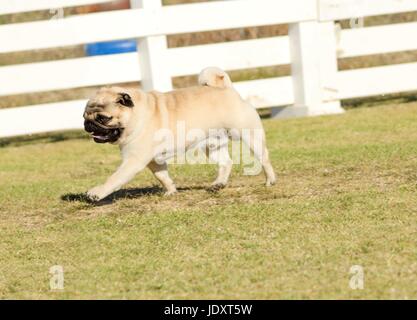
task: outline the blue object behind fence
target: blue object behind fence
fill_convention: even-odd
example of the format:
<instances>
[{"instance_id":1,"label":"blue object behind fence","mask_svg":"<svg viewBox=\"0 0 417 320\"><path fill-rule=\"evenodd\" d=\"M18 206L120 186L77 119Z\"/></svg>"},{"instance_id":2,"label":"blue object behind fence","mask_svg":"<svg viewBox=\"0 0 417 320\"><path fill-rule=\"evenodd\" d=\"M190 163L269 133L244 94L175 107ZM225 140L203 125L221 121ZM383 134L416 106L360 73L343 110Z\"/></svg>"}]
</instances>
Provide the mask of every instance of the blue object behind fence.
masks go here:
<instances>
[{"instance_id":1,"label":"blue object behind fence","mask_svg":"<svg viewBox=\"0 0 417 320\"><path fill-rule=\"evenodd\" d=\"M136 40L118 40L114 41L106 42L101 42L89 44L85 45L85 49L87 56L93 56L102 55L115 54L133 52L137 51L137 44Z\"/></svg>"}]
</instances>

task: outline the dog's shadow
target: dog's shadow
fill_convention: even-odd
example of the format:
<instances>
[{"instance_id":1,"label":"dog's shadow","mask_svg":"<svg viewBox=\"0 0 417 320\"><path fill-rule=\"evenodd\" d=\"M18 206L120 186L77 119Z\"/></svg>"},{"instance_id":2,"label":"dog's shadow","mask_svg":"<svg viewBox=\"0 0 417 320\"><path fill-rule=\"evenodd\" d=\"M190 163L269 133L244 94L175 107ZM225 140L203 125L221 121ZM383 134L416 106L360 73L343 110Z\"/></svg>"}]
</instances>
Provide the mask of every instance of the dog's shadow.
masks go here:
<instances>
[{"instance_id":1,"label":"dog's shadow","mask_svg":"<svg viewBox=\"0 0 417 320\"><path fill-rule=\"evenodd\" d=\"M157 186L152 186L154 187L136 188L122 189L101 200L97 202L93 202L87 197L86 193L71 193L65 194L61 196L61 200L68 202L79 202L91 204L98 206L107 205L112 204L121 199L133 199L153 195L157 195L164 196L164 190ZM209 192L215 192L215 190L201 186L192 186L190 187L183 187L177 188L177 192L184 192L194 190L205 190Z\"/></svg>"}]
</instances>

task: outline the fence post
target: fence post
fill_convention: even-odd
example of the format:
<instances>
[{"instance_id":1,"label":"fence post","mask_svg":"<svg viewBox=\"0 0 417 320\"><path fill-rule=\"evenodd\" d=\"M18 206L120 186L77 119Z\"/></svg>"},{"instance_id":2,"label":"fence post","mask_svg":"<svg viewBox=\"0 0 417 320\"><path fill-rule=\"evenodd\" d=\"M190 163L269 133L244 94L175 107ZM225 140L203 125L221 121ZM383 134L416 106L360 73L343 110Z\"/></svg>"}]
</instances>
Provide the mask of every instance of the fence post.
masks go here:
<instances>
[{"instance_id":1,"label":"fence post","mask_svg":"<svg viewBox=\"0 0 417 320\"><path fill-rule=\"evenodd\" d=\"M167 39L165 35L159 36L151 36L138 39L138 51L140 56L139 60L142 79L141 82L143 89L147 91L152 90L156 90L164 92L172 90L172 81L167 64ZM140 8L152 10L157 9L162 7L162 0L130 0L132 8Z\"/></svg>"},{"instance_id":2,"label":"fence post","mask_svg":"<svg viewBox=\"0 0 417 320\"><path fill-rule=\"evenodd\" d=\"M295 105L295 115L316 115L340 113L344 112L340 105L340 101L337 100L337 58L335 28L333 22L306 21L297 23L290 24L289 32L290 42L292 75L293 81Z\"/></svg>"},{"instance_id":3,"label":"fence post","mask_svg":"<svg viewBox=\"0 0 417 320\"><path fill-rule=\"evenodd\" d=\"M339 84L338 86L338 81L337 36L336 37L337 29L335 24L332 20L327 22L318 22L319 27L320 59L320 77L322 109L317 109L318 114L336 114L345 112L341 105L338 94ZM314 115L313 111L312 115Z\"/></svg>"}]
</instances>

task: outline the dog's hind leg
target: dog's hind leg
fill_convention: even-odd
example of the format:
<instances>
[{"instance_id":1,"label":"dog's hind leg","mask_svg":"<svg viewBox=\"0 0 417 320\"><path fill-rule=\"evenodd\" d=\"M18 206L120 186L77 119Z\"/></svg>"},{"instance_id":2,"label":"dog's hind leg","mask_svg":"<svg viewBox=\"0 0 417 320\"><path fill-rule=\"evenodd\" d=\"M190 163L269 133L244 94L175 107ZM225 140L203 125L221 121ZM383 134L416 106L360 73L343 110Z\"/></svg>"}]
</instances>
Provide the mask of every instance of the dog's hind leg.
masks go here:
<instances>
[{"instance_id":1,"label":"dog's hind leg","mask_svg":"<svg viewBox=\"0 0 417 320\"><path fill-rule=\"evenodd\" d=\"M176 193L177 191L176 187L173 181L170 177L168 172L167 163L165 162L161 164L154 161L151 161L148 165L148 167L163 186L166 190L166 191L165 195L170 195Z\"/></svg>"},{"instance_id":2,"label":"dog's hind leg","mask_svg":"<svg viewBox=\"0 0 417 320\"><path fill-rule=\"evenodd\" d=\"M229 154L228 147L228 143L221 145L217 148L212 149L206 148L206 152L207 156L210 160L211 163L218 163L218 175L216 179L211 186L214 189L219 189L223 188L227 185L232 168L233 162Z\"/></svg>"},{"instance_id":3,"label":"dog's hind leg","mask_svg":"<svg viewBox=\"0 0 417 320\"><path fill-rule=\"evenodd\" d=\"M243 142L248 146L253 153L256 159L261 163L266 179L266 186L268 187L273 185L276 183L276 179L274 171L269 157L269 153L266 147L265 134L263 129L258 128L256 129L250 129L249 132L243 133L241 137ZM255 130L263 130L258 132L261 134L255 134Z\"/></svg>"},{"instance_id":4,"label":"dog's hind leg","mask_svg":"<svg viewBox=\"0 0 417 320\"><path fill-rule=\"evenodd\" d=\"M260 158L266 178L266 186L268 187L274 185L276 182L276 178L274 170L270 161L269 154L264 142L264 144L262 154L261 158ZM259 158L260 157L255 154L255 155L259 160Z\"/></svg>"}]
</instances>

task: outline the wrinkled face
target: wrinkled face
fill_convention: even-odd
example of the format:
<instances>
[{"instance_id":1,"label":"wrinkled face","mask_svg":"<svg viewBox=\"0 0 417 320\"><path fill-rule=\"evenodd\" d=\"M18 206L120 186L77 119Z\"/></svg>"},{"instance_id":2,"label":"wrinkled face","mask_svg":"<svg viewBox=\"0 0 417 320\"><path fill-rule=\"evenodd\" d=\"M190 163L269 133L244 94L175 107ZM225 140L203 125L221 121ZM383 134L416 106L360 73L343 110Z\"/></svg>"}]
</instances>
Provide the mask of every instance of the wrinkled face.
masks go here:
<instances>
[{"instance_id":1,"label":"wrinkled face","mask_svg":"<svg viewBox=\"0 0 417 320\"><path fill-rule=\"evenodd\" d=\"M131 94L127 92L130 90L120 88L104 88L99 90L93 98L89 100L85 109L84 116L85 121L84 126L85 130L91 135L96 143L117 143L123 134L131 116L134 105Z\"/></svg>"}]
</instances>

